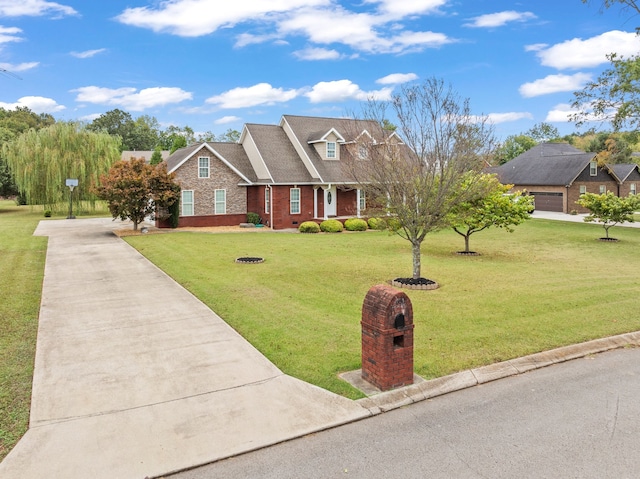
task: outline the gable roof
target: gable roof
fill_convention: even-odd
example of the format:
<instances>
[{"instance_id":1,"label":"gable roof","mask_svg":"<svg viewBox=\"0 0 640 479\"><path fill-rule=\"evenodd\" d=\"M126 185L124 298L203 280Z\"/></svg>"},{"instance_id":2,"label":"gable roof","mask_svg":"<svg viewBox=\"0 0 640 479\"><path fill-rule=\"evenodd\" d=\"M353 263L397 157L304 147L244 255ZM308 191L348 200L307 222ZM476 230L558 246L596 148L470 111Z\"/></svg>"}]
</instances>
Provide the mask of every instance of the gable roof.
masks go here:
<instances>
[{"instance_id":1,"label":"gable roof","mask_svg":"<svg viewBox=\"0 0 640 479\"><path fill-rule=\"evenodd\" d=\"M492 168L490 171L497 174L503 184L547 186L569 186L588 165L595 156L595 153L586 153L566 143L541 143L499 167Z\"/></svg>"},{"instance_id":2,"label":"gable roof","mask_svg":"<svg viewBox=\"0 0 640 479\"><path fill-rule=\"evenodd\" d=\"M121 152L121 160L126 161L130 160L132 158L137 158L135 159L144 158L147 163L150 162L152 156L155 150L126 150ZM170 155L170 150L161 150L161 154L162 160L166 160Z\"/></svg>"},{"instance_id":3,"label":"gable roof","mask_svg":"<svg viewBox=\"0 0 640 479\"><path fill-rule=\"evenodd\" d=\"M167 158L167 171L170 173L175 171L187 161L199 152L203 147L208 150L225 164L233 171L244 181L248 183L252 183L256 181L257 177L245 152L241 145L235 143L219 142L205 142L195 144L179 149Z\"/></svg>"},{"instance_id":4,"label":"gable roof","mask_svg":"<svg viewBox=\"0 0 640 479\"><path fill-rule=\"evenodd\" d=\"M620 183L624 182L631 174L634 170L638 170L640 173L640 165L633 163L631 164L617 164L609 165L609 168L612 173Z\"/></svg>"}]
</instances>

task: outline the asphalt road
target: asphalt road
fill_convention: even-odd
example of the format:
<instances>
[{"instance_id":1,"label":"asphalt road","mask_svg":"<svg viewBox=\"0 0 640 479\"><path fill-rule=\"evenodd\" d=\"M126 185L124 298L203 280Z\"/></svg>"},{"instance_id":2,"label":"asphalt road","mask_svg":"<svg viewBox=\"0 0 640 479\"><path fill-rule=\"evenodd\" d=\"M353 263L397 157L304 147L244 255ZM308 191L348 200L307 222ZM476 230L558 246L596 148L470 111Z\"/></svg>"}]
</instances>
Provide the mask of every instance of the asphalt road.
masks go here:
<instances>
[{"instance_id":1,"label":"asphalt road","mask_svg":"<svg viewBox=\"0 0 640 479\"><path fill-rule=\"evenodd\" d=\"M579 359L442 396L357 422L171 476L171 479L257 478L285 479L290 478L614 478L640 478L640 348L627 348Z\"/></svg>"}]
</instances>

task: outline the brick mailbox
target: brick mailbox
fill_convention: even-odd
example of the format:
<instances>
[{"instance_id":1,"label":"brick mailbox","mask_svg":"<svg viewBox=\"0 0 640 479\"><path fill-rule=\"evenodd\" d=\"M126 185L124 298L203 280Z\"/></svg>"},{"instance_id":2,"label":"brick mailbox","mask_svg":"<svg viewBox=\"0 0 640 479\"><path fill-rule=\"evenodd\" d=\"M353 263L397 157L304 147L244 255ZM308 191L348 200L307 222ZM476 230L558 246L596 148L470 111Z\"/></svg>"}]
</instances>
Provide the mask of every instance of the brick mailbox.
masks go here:
<instances>
[{"instance_id":1,"label":"brick mailbox","mask_svg":"<svg viewBox=\"0 0 640 479\"><path fill-rule=\"evenodd\" d=\"M380 389L384 391L407 385L413 384L413 313L411 301L405 293L386 285L376 285L371 288L365 297L362 310L362 378Z\"/></svg>"}]
</instances>

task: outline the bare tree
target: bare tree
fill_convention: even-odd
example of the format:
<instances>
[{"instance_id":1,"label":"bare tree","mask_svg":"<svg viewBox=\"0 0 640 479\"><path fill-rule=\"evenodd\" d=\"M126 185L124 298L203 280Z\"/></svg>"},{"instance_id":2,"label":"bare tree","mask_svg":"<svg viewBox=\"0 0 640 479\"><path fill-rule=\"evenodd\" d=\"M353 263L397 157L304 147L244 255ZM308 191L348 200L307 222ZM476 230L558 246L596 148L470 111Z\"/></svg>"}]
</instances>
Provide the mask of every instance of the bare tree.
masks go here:
<instances>
[{"instance_id":1,"label":"bare tree","mask_svg":"<svg viewBox=\"0 0 640 479\"><path fill-rule=\"evenodd\" d=\"M354 128L370 125L366 131L354 131L350 133L352 140L347 163L355 180L366 193L370 205L372 200L388 215L395 231L412 245L413 265L412 280L421 280L421 245L427 234L451 226L451 214L455 205L482 194L482 182L474 181L492 154L495 142L492 128L486 117L472 116L468 100L463 100L441 80L432 78L419 85L406 86L388 102L369 101L364 108L364 118L367 122L353 122ZM394 132L384 128L388 108L395 113L397 128Z\"/></svg>"}]
</instances>

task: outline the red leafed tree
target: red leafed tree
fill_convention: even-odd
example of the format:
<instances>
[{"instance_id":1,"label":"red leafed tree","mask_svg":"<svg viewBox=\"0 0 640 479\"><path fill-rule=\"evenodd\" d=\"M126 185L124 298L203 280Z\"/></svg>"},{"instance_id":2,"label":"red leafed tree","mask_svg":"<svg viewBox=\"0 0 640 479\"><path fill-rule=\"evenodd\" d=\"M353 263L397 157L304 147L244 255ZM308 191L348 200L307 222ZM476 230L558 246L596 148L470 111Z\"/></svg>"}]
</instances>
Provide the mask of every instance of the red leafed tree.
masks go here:
<instances>
[{"instance_id":1,"label":"red leafed tree","mask_svg":"<svg viewBox=\"0 0 640 479\"><path fill-rule=\"evenodd\" d=\"M179 200L180 190L179 185L175 183L173 174L168 174L164 163L154 166L148 164L142 159L133 159L129 161L120 161L114 164L107 175L101 176L97 193L100 198L106 201L113 218L130 219L133 223L133 229L137 230L139 223L143 221L146 216L156 213L158 208L167 208Z\"/></svg>"}]
</instances>

